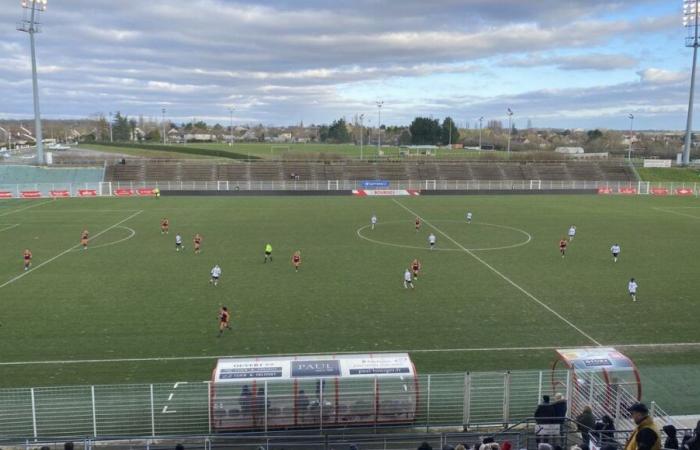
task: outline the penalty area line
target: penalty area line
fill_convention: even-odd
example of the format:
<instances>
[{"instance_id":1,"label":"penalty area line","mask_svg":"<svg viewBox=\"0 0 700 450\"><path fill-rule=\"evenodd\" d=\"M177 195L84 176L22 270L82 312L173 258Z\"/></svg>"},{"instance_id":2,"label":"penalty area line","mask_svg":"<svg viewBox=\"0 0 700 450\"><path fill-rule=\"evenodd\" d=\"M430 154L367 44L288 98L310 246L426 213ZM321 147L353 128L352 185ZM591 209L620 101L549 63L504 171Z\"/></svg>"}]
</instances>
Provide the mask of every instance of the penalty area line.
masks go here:
<instances>
[{"instance_id":1,"label":"penalty area line","mask_svg":"<svg viewBox=\"0 0 700 450\"><path fill-rule=\"evenodd\" d=\"M53 200L47 200L47 201L35 203L25 207L19 208L14 209L0 214L0 217L5 216L19 212L42 205L53 202Z\"/></svg>"},{"instance_id":2,"label":"penalty area line","mask_svg":"<svg viewBox=\"0 0 700 450\"><path fill-rule=\"evenodd\" d=\"M185 356L148 357L136 358L94 359L68 360L53 360L21 361L0 362L0 366L47 365L88 364L105 363L144 362L153 362L199 360L210 360L228 358L280 357L299 356L313 356L325 353L323 352L313 353L283 353L236 355ZM460 348L432 349L420 349L406 350L402 349L378 351L374 350L367 353L378 354L407 353L411 354L422 353L459 353L482 352L537 351L556 350L564 346L538 346L504 347ZM700 348L700 342L673 342L667 343L614 344L604 345L607 347L636 349L634 348L651 349L657 348L661 349L676 348ZM332 355L350 355L363 352L361 351L348 351L334 352L325 352ZM175 384L185 384L181 382Z\"/></svg>"},{"instance_id":3,"label":"penalty area line","mask_svg":"<svg viewBox=\"0 0 700 450\"><path fill-rule=\"evenodd\" d=\"M82 244L78 243L49 259L41 263L27 271L23 272L20 274L0 285L0 289L5 287L10 284L18 280L42 267L47 264L61 257L77 248ZM112 225L98 233L94 235L93 239L98 237L114 228L131 219L143 212L143 210L139 210L139 211L120 221Z\"/></svg>"},{"instance_id":4,"label":"penalty area line","mask_svg":"<svg viewBox=\"0 0 700 450\"><path fill-rule=\"evenodd\" d=\"M436 231L442 235L470 256L475 259L528 297L585 337L596 345L601 346L602 344L580 328L549 306L540 300L497 269L481 258L472 251L462 245L443 231L412 210L393 198L392 201L408 212L417 217Z\"/></svg>"},{"instance_id":5,"label":"penalty area line","mask_svg":"<svg viewBox=\"0 0 700 450\"><path fill-rule=\"evenodd\" d=\"M3 228L0 228L0 232L6 231L16 227L20 225L21 224L12 224Z\"/></svg>"}]
</instances>

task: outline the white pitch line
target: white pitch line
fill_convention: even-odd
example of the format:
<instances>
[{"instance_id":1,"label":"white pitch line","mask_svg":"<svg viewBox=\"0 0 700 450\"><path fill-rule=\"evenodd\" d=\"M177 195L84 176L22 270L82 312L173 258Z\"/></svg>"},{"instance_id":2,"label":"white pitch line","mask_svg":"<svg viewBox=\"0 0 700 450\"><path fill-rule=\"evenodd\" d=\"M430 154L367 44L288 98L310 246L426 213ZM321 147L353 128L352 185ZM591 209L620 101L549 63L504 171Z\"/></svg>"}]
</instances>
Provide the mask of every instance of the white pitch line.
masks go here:
<instances>
[{"instance_id":1,"label":"white pitch line","mask_svg":"<svg viewBox=\"0 0 700 450\"><path fill-rule=\"evenodd\" d=\"M48 200L44 202L35 203L25 207L8 211L4 213L0 214L0 217L16 213L28 209L46 204L51 202L54 200Z\"/></svg>"},{"instance_id":2,"label":"white pitch line","mask_svg":"<svg viewBox=\"0 0 700 450\"><path fill-rule=\"evenodd\" d=\"M523 288L501 272L481 258L472 251L466 248L451 237L421 216L395 199L391 199L398 205L410 213L419 218L424 222L464 251L466 253L488 268L507 282L554 315L585 337L595 344L601 346L602 344L580 328Z\"/></svg>"},{"instance_id":3,"label":"white pitch line","mask_svg":"<svg viewBox=\"0 0 700 450\"><path fill-rule=\"evenodd\" d=\"M99 359L65 360L23 361L0 362L0 366L45 365L57 365L80 364L139 362L184 361L193 360L210 360L228 358L278 357L301 356L314 356L324 352L315 352L313 353L291 353L236 355L185 356L155 357L131 358ZM529 351L556 350L567 345L541 346L505 347L459 348L433 349L415 349L411 350L401 349L377 351L372 349L371 353L376 354L405 353L455 353L488 352ZM700 342L672 342L666 343L620 344L603 345L606 347L623 348L658 348L662 349L692 347L700 348ZM325 352L334 355L347 355L356 354L360 351Z\"/></svg>"},{"instance_id":4,"label":"white pitch line","mask_svg":"<svg viewBox=\"0 0 700 450\"><path fill-rule=\"evenodd\" d=\"M16 227L20 225L21 224L13 224L7 227L3 228L0 229L0 232L6 231Z\"/></svg>"},{"instance_id":5,"label":"white pitch line","mask_svg":"<svg viewBox=\"0 0 700 450\"><path fill-rule=\"evenodd\" d=\"M41 267L76 249L80 247L80 242L64 251L53 257L39 264L28 271L26 271L0 285L0 289L14 282L35 271ZM131 219L144 211L139 209L139 211L94 235L93 239L98 237L114 228Z\"/></svg>"},{"instance_id":6,"label":"white pitch line","mask_svg":"<svg viewBox=\"0 0 700 450\"><path fill-rule=\"evenodd\" d=\"M700 219L700 216L693 215L685 213L674 211L669 210L664 208L653 207L651 208L664 213L669 213L674 214L680 216L691 218L698 220Z\"/></svg>"}]
</instances>

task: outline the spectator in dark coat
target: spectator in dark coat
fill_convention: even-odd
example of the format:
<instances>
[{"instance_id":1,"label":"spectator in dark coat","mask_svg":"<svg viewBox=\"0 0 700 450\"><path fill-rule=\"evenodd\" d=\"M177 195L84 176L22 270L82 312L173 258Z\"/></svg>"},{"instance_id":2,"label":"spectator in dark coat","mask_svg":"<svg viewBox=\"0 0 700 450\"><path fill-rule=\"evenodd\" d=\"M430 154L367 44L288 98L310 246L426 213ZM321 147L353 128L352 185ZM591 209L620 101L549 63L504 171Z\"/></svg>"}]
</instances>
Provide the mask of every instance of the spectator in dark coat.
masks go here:
<instances>
[{"instance_id":1,"label":"spectator in dark coat","mask_svg":"<svg viewBox=\"0 0 700 450\"><path fill-rule=\"evenodd\" d=\"M664 443L663 447L667 449L679 449L679 443L677 437L677 429L672 425L667 425L662 428L666 435L666 439Z\"/></svg>"},{"instance_id":2,"label":"spectator in dark coat","mask_svg":"<svg viewBox=\"0 0 700 450\"><path fill-rule=\"evenodd\" d=\"M552 405L554 409L556 419L557 419L556 423L560 424L564 424L567 413L568 407L568 401L564 398L562 394L558 393L555 396L555 401Z\"/></svg>"},{"instance_id":3,"label":"spectator in dark coat","mask_svg":"<svg viewBox=\"0 0 700 450\"><path fill-rule=\"evenodd\" d=\"M592 410L590 406L584 406L582 413L578 415L576 419L577 425L577 430L581 433L582 439L582 443L588 446L590 441L590 432L594 429L595 425L595 419L593 415Z\"/></svg>"},{"instance_id":4,"label":"spectator in dark coat","mask_svg":"<svg viewBox=\"0 0 700 450\"><path fill-rule=\"evenodd\" d=\"M601 421L596 423L594 428L597 432L595 433L597 442L599 447L605 446L606 444L616 445L615 438L615 431L616 431L613 419L609 415L604 415L601 419Z\"/></svg>"},{"instance_id":5,"label":"spectator in dark coat","mask_svg":"<svg viewBox=\"0 0 700 450\"><path fill-rule=\"evenodd\" d=\"M683 447L684 450L700 450L700 421L698 421L692 437L686 441Z\"/></svg>"},{"instance_id":6,"label":"spectator in dark coat","mask_svg":"<svg viewBox=\"0 0 700 450\"><path fill-rule=\"evenodd\" d=\"M534 415L536 426L536 441L538 444L542 442L547 442L550 437L553 437L559 434L559 430L557 422L556 412L553 405L550 402L550 397L547 395L543 395L543 402L538 405L534 413Z\"/></svg>"},{"instance_id":7,"label":"spectator in dark coat","mask_svg":"<svg viewBox=\"0 0 700 450\"><path fill-rule=\"evenodd\" d=\"M432 450L432 446L428 443L427 442L423 442L418 448L418 450Z\"/></svg>"}]
</instances>

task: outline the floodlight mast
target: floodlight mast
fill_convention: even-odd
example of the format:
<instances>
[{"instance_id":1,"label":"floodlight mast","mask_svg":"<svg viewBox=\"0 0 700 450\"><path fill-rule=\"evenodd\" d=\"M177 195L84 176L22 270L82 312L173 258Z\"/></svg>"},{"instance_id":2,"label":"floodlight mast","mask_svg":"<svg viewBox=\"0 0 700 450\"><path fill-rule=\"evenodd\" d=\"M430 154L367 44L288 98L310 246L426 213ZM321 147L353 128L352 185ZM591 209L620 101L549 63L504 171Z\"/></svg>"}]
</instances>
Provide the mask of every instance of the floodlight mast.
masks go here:
<instances>
[{"instance_id":1,"label":"floodlight mast","mask_svg":"<svg viewBox=\"0 0 700 450\"><path fill-rule=\"evenodd\" d=\"M376 103L378 110L378 142L377 146L378 152L378 156L381 149L381 109L384 103L384 101L377 101Z\"/></svg>"},{"instance_id":2,"label":"floodlight mast","mask_svg":"<svg viewBox=\"0 0 700 450\"><path fill-rule=\"evenodd\" d=\"M699 17L700 11L699 6L700 0L684 0L683 7L683 23L688 32L686 39L686 47L693 47L693 58L689 99L684 146L682 156L682 164L687 166L690 162L690 153L692 145L692 131L693 111L697 54L699 43L698 37Z\"/></svg>"},{"instance_id":3,"label":"floodlight mast","mask_svg":"<svg viewBox=\"0 0 700 450\"><path fill-rule=\"evenodd\" d=\"M359 116L360 126L360 160L363 160L363 132L364 134L363 126L364 114L360 114Z\"/></svg>"},{"instance_id":4,"label":"floodlight mast","mask_svg":"<svg viewBox=\"0 0 700 450\"><path fill-rule=\"evenodd\" d=\"M514 113L513 112L510 107L507 109L508 121L508 128L509 126L507 141L507 154L510 159L511 147L511 141L512 127L513 129L512 122L512 117Z\"/></svg>"},{"instance_id":5,"label":"floodlight mast","mask_svg":"<svg viewBox=\"0 0 700 450\"><path fill-rule=\"evenodd\" d=\"M37 164L44 164L45 160L44 156L43 137L39 103L38 82L34 34L40 32L38 17L40 13L46 10L47 0L22 0L21 5L25 10L25 19L18 25L17 30L28 33L30 37L32 72L33 98L35 122L35 135L37 154ZM27 12L29 15L29 19L26 18Z\"/></svg>"}]
</instances>

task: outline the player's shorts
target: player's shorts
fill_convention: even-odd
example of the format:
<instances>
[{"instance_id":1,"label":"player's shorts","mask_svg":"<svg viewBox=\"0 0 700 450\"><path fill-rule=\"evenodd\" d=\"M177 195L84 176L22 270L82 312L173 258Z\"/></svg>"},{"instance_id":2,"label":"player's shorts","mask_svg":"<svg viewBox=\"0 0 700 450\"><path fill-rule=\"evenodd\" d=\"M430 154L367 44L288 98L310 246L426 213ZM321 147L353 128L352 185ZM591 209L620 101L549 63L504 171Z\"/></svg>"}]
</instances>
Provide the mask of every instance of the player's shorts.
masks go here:
<instances>
[{"instance_id":1,"label":"player's shorts","mask_svg":"<svg viewBox=\"0 0 700 450\"><path fill-rule=\"evenodd\" d=\"M214 280L218 280L219 278L219 276L212 276L211 278Z\"/></svg>"},{"instance_id":2,"label":"player's shorts","mask_svg":"<svg viewBox=\"0 0 700 450\"><path fill-rule=\"evenodd\" d=\"M271 254L271 252L265 251L265 255L270 256Z\"/></svg>"},{"instance_id":3,"label":"player's shorts","mask_svg":"<svg viewBox=\"0 0 700 450\"><path fill-rule=\"evenodd\" d=\"M636 291L632 292L631 290L629 293L630 296L636 295Z\"/></svg>"},{"instance_id":4,"label":"player's shorts","mask_svg":"<svg viewBox=\"0 0 700 450\"><path fill-rule=\"evenodd\" d=\"M435 245L435 243L434 242L430 242L429 244L431 247Z\"/></svg>"},{"instance_id":5,"label":"player's shorts","mask_svg":"<svg viewBox=\"0 0 700 450\"><path fill-rule=\"evenodd\" d=\"M619 253L612 253L612 254L616 259L618 257Z\"/></svg>"},{"instance_id":6,"label":"player's shorts","mask_svg":"<svg viewBox=\"0 0 700 450\"><path fill-rule=\"evenodd\" d=\"M183 244L181 243L177 243L176 241L176 247L179 247Z\"/></svg>"}]
</instances>

